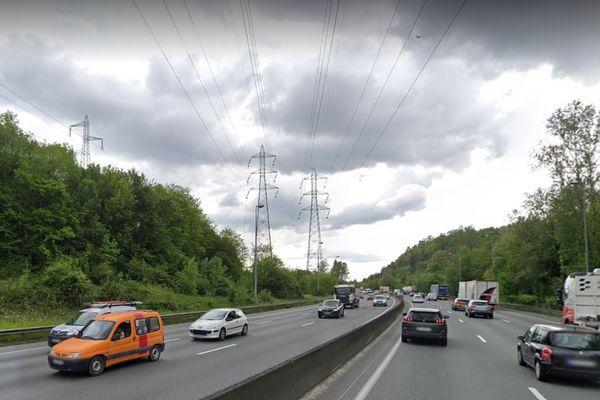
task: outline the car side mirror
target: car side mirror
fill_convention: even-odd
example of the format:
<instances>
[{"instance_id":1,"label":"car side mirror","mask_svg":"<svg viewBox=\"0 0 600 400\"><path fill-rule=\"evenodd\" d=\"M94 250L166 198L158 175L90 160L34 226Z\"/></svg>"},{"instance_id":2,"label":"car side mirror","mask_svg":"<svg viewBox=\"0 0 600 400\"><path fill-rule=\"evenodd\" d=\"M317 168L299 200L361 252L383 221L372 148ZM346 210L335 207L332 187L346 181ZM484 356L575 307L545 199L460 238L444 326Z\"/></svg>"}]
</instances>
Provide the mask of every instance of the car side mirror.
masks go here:
<instances>
[{"instance_id":1,"label":"car side mirror","mask_svg":"<svg viewBox=\"0 0 600 400\"><path fill-rule=\"evenodd\" d=\"M524 336L520 335L521 336L517 336L517 339L520 341L524 341Z\"/></svg>"},{"instance_id":2,"label":"car side mirror","mask_svg":"<svg viewBox=\"0 0 600 400\"><path fill-rule=\"evenodd\" d=\"M403 311L402 316L407 316L407 314L408 313L404 312Z\"/></svg>"}]
</instances>

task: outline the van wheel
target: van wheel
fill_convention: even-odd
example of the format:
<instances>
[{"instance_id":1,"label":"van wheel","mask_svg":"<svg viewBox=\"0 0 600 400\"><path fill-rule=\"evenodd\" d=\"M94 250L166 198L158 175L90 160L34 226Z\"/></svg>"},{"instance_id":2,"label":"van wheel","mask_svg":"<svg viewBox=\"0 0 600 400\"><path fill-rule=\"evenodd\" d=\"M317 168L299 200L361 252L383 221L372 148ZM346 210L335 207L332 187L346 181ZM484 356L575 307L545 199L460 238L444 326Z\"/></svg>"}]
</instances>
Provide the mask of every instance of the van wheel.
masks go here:
<instances>
[{"instance_id":1,"label":"van wheel","mask_svg":"<svg viewBox=\"0 0 600 400\"><path fill-rule=\"evenodd\" d=\"M98 376L102 374L105 368L105 360L101 356L97 356L92 358L89 364L88 368L88 372L90 376L94 377Z\"/></svg>"},{"instance_id":2,"label":"van wheel","mask_svg":"<svg viewBox=\"0 0 600 400\"><path fill-rule=\"evenodd\" d=\"M152 362L158 361L161 355L161 352L159 346L155 345L151 348L151 349L149 353L148 360Z\"/></svg>"},{"instance_id":3,"label":"van wheel","mask_svg":"<svg viewBox=\"0 0 600 400\"><path fill-rule=\"evenodd\" d=\"M218 339L221 341L225 340L226 336L226 332L225 328L221 328L221 330L220 330Z\"/></svg>"},{"instance_id":4,"label":"van wheel","mask_svg":"<svg viewBox=\"0 0 600 400\"><path fill-rule=\"evenodd\" d=\"M242 329L241 334L242 336L246 336L248 333L248 325L246 324L245 323Z\"/></svg>"}]
</instances>

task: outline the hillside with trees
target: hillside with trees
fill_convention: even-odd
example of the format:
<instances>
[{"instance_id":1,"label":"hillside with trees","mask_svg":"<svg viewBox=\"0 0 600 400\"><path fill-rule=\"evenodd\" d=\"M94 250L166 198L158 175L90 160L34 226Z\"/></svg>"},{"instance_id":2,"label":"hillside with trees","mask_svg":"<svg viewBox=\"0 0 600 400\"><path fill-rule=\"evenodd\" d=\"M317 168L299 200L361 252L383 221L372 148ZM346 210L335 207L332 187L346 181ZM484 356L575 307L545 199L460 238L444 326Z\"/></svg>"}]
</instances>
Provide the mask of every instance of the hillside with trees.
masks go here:
<instances>
[{"instance_id":1,"label":"hillside with trees","mask_svg":"<svg viewBox=\"0 0 600 400\"><path fill-rule=\"evenodd\" d=\"M456 293L459 280L496 280L500 281L502 301L556 307L556 293L569 273L586 270L586 257L590 270L600 267L600 203L598 195L598 147L600 140L600 115L593 106L574 101L551 115L547 122L548 139L532 152L536 167L548 169L553 183L549 188L535 188L527 197L522 211L513 211L510 224L502 227L477 230L470 227L462 227L437 237L429 237L410 247L393 262L365 280L362 285L371 287L417 285L420 291L427 292L431 283L447 283L452 293Z\"/></svg>"}]
</instances>

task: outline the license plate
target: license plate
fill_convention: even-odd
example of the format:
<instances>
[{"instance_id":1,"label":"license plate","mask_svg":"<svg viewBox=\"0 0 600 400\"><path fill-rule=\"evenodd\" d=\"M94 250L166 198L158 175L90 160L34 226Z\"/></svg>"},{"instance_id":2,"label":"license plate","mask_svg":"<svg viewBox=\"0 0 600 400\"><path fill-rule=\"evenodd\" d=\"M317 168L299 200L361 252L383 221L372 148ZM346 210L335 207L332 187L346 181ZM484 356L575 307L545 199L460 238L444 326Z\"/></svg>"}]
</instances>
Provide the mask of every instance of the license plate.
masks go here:
<instances>
[{"instance_id":1,"label":"license plate","mask_svg":"<svg viewBox=\"0 0 600 400\"><path fill-rule=\"evenodd\" d=\"M52 343L59 343L60 341L60 339L53 338L52 340L51 338Z\"/></svg>"},{"instance_id":2,"label":"license plate","mask_svg":"<svg viewBox=\"0 0 600 400\"><path fill-rule=\"evenodd\" d=\"M64 363L64 361L62 360L54 359L53 362L55 365L63 365Z\"/></svg>"},{"instance_id":3,"label":"license plate","mask_svg":"<svg viewBox=\"0 0 600 400\"><path fill-rule=\"evenodd\" d=\"M595 362L591 360L569 360L565 363L569 366L576 367L592 368L596 366Z\"/></svg>"},{"instance_id":4,"label":"license plate","mask_svg":"<svg viewBox=\"0 0 600 400\"><path fill-rule=\"evenodd\" d=\"M427 332L431 332L431 328L425 327L417 327L416 330L418 331Z\"/></svg>"}]
</instances>

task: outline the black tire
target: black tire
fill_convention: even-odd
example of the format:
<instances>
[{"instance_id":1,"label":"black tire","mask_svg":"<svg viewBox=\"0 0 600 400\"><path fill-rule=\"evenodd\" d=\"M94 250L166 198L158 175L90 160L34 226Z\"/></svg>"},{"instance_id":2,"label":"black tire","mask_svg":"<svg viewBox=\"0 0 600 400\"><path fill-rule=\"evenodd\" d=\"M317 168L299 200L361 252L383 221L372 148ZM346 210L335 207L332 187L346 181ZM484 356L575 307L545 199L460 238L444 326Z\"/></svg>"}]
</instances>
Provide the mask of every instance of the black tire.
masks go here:
<instances>
[{"instance_id":1,"label":"black tire","mask_svg":"<svg viewBox=\"0 0 600 400\"><path fill-rule=\"evenodd\" d=\"M536 360L535 363L534 367L536 379L540 381L547 381L548 379L547 373L544 370L539 360Z\"/></svg>"},{"instance_id":2,"label":"black tire","mask_svg":"<svg viewBox=\"0 0 600 400\"><path fill-rule=\"evenodd\" d=\"M465 314L469 317L467 318L472 318L472 315L469 313Z\"/></svg>"},{"instance_id":3,"label":"black tire","mask_svg":"<svg viewBox=\"0 0 600 400\"><path fill-rule=\"evenodd\" d=\"M494 318L493 314L490 314L489 318L492 319Z\"/></svg>"},{"instance_id":4,"label":"black tire","mask_svg":"<svg viewBox=\"0 0 600 400\"><path fill-rule=\"evenodd\" d=\"M522 366L526 366L526 363L523 361L522 352L519 346L517 349L517 359L518 365Z\"/></svg>"},{"instance_id":5,"label":"black tire","mask_svg":"<svg viewBox=\"0 0 600 400\"><path fill-rule=\"evenodd\" d=\"M152 362L158 361L160 358L161 354L161 350L159 346L158 345L154 345L150 350L148 357L148 360Z\"/></svg>"},{"instance_id":6,"label":"black tire","mask_svg":"<svg viewBox=\"0 0 600 400\"><path fill-rule=\"evenodd\" d=\"M248 325L246 324L245 323L242 329L241 334L242 336L246 336L248 333Z\"/></svg>"},{"instance_id":7,"label":"black tire","mask_svg":"<svg viewBox=\"0 0 600 400\"><path fill-rule=\"evenodd\" d=\"M93 377L94 377L98 376L102 374L105 368L105 361L103 357L99 356L96 356L91 359L89 364L88 367L88 374Z\"/></svg>"},{"instance_id":8,"label":"black tire","mask_svg":"<svg viewBox=\"0 0 600 400\"><path fill-rule=\"evenodd\" d=\"M219 330L219 335L218 339L221 341L224 341L226 337L226 332L225 328L221 328L220 332Z\"/></svg>"},{"instance_id":9,"label":"black tire","mask_svg":"<svg viewBox=\"0 0 600 400\"><path fill-rule=\"evenodd\" d=\"M403 334L401 338L401 339L403 343L406 343L407 341L407 336L406 338Z\"/></svg>"},{"instance_id":10,"label":"black tire","mask_svg":"<svg viewBox=\"0 0 600 400\"><path fill-rule=\"evenodd\" d=\"M443 338L445 339L442 339L440 343L442 345L440 346L446 347L447 345L447 338Z\"/></svg>"},{"instance_id":11,"label":"black tire","mask_svg":"<svg viewBox=\"0 0 600 400\"><path fill-rule=\"evenodd\" d=\"M320 313L318 313L318 318L321 319L323 318L323 315Z\"/></svg>"}]
</instances>

